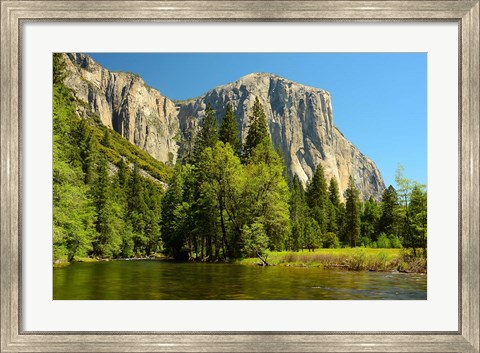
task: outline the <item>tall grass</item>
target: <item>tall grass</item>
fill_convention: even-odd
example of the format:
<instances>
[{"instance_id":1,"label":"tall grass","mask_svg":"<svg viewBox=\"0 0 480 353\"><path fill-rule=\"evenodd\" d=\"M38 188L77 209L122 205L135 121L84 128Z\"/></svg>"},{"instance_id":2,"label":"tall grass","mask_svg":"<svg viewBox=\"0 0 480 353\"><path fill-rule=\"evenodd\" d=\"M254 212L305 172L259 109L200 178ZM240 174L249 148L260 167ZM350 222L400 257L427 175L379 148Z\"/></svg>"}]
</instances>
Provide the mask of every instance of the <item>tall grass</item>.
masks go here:
<instances>
[{"instance_id":1,"label":"tall grass","mask_svg":"<svg viewBox=\"0 0 480 353\"><path fill-rule=\"evenodd\" d=\"M395 249L348 248L342 249L319 249L314 252L273 252L269 253L269 263L273 265L284 266L319 267L328 269L331 268L336 268L354 271L396 271L407 272L426 273L426 259L421 257L413 257L407 250ZM258 261L254 259L244 259L239 263L250 264L254 264Z\"/></svg>"}]
</instances>

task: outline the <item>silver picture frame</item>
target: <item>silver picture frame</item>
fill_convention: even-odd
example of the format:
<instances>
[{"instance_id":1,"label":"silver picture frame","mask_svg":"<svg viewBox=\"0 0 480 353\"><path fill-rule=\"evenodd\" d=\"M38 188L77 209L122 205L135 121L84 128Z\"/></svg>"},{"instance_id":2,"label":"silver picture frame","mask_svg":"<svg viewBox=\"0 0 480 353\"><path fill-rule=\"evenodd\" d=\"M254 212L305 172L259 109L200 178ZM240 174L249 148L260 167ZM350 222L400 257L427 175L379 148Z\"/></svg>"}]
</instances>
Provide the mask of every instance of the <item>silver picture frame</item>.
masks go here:
<instances>
[{"instance_id":1,"label":"silver picture frame","mask_svg":"<svg viewBox=\"0 0 480 353\"><path fill-rule=\"evenodd\" d=\"M1 164L0 170L1 238L0 242L1 352L461 352L478 353L480 346L480 308L479 304L480 288L480 108L480 40L479 1L362 1L280 1L276 0L266 1L65 1L1 1L1 61L0 142ZM401 21L434 21L458 23L459 29L459 168L459 326L456 332L210 332L31 332L22 330L22 265L22 213L21 86L21 24L30 21L73 21L194 21L243 21L247 22L270 21L280 22L295 21L373 21L378 22Z\"/></svg>"}]
</instances>

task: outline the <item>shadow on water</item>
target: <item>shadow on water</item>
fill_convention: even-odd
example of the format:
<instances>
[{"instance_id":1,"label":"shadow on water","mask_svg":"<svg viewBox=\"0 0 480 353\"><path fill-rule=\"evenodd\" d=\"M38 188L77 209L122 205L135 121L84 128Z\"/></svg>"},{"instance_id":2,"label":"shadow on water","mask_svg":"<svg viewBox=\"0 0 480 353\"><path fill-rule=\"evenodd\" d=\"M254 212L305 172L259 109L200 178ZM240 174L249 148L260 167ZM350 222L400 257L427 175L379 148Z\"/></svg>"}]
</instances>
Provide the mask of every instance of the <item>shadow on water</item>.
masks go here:
<instances>
[{"instance_id":1,"label":"shadow on water","mask_svg":"<svg viewBox=\"0 0 480 353\"><path fill-rule=\"evenodd\" d=\"M110 300L123 299L128 300L203 299L245 299L249 300L286 299L308 299L341 300L355 299L420 300L427 299L427 276L422 274L387 273L377 272L357 272L326 270L315 268L275 267L262 267L228 264L190 263L177 263L169 261L120 261L81 263L76 263L66 267L53 269L53 295L56 300L81 299Z\"/></svg>"}]
</instances>

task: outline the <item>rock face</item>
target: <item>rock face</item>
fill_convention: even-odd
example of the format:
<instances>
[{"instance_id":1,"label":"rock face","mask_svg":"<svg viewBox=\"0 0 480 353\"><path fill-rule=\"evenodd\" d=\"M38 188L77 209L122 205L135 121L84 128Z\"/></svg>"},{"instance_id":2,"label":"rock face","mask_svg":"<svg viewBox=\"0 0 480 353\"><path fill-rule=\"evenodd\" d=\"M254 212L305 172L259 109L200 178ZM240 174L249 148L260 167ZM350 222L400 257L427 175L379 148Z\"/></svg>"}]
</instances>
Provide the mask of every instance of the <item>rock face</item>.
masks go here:
<instances>
[{"instance_id":1,"label":"rock face","mask_svg":"<svg viewBox=\"0 0 480 353\"><path fill-rule=\"evenodd\" d=\"M206 104L210 103L217 113L217 119L224 117L226 104L230 102L235 109L237 122L241 130L241 136L243 141L248 131L248 116L252 109L256 96L263 106L268 120L270 134L275 147L281 150L290 174L297 174L304 183L312 176L318 163L323 166L328 181L332 176L337 179L342 195L347 188L349 176L352 176L363 198L368 198L371 194L375 199L380 199L385 186L381 175L374 162L365 156L350 142L342 134L333 124L333 115L330 95L327 91L302 85L272 74L252 73L235 82L215 88L198 98L177 103L180 108L178 116L182 130L195 124L203 117Z\"/></svg>"},{"instance_id":2,"label":"rock face","mask_svg":"<svg viewBox=\"0 0 480 353\"><path fill-rule=\"evenodd\" d=\"M64 83L73 90L78 98L88 103L90 107L100 118L104 125L113 129L129 141L147 152L155 158L161 161L174 163L177 153L178 145L176 141L179 136L179 126L175 104L156 90L146 85L138 75L121 72L110 72L96 63L89 56L74 53L65 55L68 73Z\"/></svg>"},{"instance_id":3,"label":"rock face","mask_svg":"<svg viewBox=\"0 0 480 353\"><path fill-rule=\"evenodd\" d=\"M198 98L175 103L148 86L135 74L110 72L94 62L91 58L82 54L67 54L68 75L65 83L98 114L105 125L117 131L130 141L161 161L175 161L179 146L178 139L180 134L199 126L208 102L216 111L219 124L225 113L226 105L229 101L234 108L243 141L248 131L249 117L256 97L258 97L264 108L268 121L270 133L274 146L282 152L290 174L297 174L305 185L318 164L322 164L328 181L332 176L337 179L341 194L346 191L349 175L353 177L362 198L367 198L371 195L376 199L380 199L385 186L381 175L374 162L365 156L334 127L331 98L327 91L302 85L271 74L261 73L250 74L232 83L214 88Z\"/></svg>"}]
</instances>

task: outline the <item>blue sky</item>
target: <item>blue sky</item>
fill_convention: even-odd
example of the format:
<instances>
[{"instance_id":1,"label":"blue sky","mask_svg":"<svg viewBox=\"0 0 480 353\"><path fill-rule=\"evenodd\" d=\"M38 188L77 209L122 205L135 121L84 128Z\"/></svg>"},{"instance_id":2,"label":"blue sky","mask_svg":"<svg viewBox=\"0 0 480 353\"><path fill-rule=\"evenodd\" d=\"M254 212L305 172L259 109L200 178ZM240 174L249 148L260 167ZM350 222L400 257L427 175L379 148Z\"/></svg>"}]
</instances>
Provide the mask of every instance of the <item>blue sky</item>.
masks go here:
<instances>
[{"instance_id":1,"label":"blue sky","mask_svg":"<svg viewBox=\"0 0 480 353\"><path fill-rule=\"evenodd\" d=\"M148 85L152 86L171 99L185 99L199 96L213 87L231 82L251 72L269 72L303 84L327 90L332 96L334 123L346 137L377 164L387 185L395 185L394 178L398 163L404 165L406 177L426 184L427 178L427 99L427 53L141 53L87 53L96 61L109 70L134 72L140 75Z\"/></svg>"}]
</instances>

